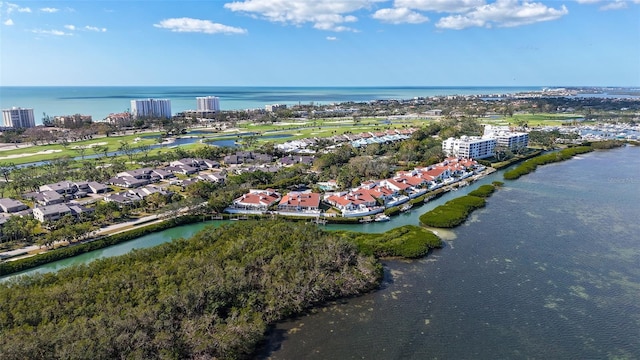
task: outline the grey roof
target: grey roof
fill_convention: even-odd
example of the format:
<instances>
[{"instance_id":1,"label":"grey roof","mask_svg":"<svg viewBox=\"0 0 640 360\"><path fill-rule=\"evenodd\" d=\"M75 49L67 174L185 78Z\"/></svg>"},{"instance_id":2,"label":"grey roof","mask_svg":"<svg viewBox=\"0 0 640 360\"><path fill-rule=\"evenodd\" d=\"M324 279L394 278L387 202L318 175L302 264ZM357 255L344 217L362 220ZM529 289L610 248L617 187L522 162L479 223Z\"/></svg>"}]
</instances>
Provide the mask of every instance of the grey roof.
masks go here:
<instances>
[{"instance_id":1,"label":"grey roof","mask_svg":"<svg viewBox=\"0 0 640 360\"><path fill-rule=\"evenodd\" d=\"M0 198L0 206L4 211L8 212L8 210L17 208L21 210L24 209L28 208L28 206L21 202L17 200L8 198Z\"/></svg>"},{"instance_id":2,"label":"grey roof","mask_svg":"<svg viewBox=\"0 0 640 360\"><path fill-rule=\"evenodd\" d=\"M35 208L34 211L38 211L43 212L44 216L63 213L71 213L71 210L67 205L63 204L52 204L54 205L49 205Z\"/></svg>"}]
</instances>

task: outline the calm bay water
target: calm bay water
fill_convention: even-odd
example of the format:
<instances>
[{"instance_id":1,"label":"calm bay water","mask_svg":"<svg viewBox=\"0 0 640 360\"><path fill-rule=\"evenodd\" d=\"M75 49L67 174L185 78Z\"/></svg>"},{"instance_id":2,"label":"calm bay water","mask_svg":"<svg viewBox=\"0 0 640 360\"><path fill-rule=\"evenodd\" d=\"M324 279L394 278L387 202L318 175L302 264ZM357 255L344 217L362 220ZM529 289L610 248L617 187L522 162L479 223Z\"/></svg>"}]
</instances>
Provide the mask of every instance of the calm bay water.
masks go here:
<instances>
[{"instance_id":1,"label":"calm bay water","mask_svg":"<svg viewBox=\"0 0 640 360\"><path fill-rule=\"evenodd\" d=\"M489 199L487 207L475 213L470 221L453 231L456 239L446 241L448 246L419 261L389 261L385 263L385 281L379 291L322 308L311 314L277 325L260 357L276 359L640 359L640 170L640 148L627 148L591 153L566 162L541 167L535 172L507 184Z\"/></svg>"},{"instance_id":2,"label":"calm bay water","mask_svg":"<svg viewBox=\"0 0 640 360\"><path fill-rule=\"evenodd\" d=\"M5 87L0 87L0 108L20 107L33 108L37 123L41 122L42 112L52 116L78 113L92 115L95 122L104 119L108 114L126 111L130 108L130 100L149 98L165 98L171 100L173 113L196 108L196 96L219 96L221 110L263 109L265 105L277 103L290 105L315 103L323 104L352 101L365 101L383 99L407 99L440 95L502 94L526 91L541 90L541 87L214 87L197 87L176 86L154 87Z\"/></svg>"}]
</instances>

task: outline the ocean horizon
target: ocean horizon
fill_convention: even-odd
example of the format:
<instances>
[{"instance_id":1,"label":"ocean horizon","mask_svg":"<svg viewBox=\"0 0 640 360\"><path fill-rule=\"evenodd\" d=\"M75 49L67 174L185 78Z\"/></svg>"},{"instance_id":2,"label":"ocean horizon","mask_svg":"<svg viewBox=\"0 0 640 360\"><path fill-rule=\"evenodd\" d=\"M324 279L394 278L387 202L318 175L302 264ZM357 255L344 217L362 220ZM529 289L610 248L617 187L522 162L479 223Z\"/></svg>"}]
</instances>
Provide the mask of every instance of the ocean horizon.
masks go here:
<instances>
[{"instance_id":1,"label":"ocean horizon","mask_svg":"<svg viewBox=\"0 0 640 360\"><path fill-rule=\"evenodd\" d=\"M377 87L365 86L306 87L300 86L0 86L0 108L5 109L13 107L33 108L37 124L41 124L43 114L54 116L77 114L91 115L94 121L101 121L111 113L128 111L132 99L159 98L171 100L172 114L196 108L196 96L219 96L221 110L261 109L268 104L284 104L288 106L313 103L319 105L335 103L398 99L410 99L418 97L457 95L513 94L518 92L543 90L543 86L446 86L383 86Z\"/></svg>"}]
</instances>

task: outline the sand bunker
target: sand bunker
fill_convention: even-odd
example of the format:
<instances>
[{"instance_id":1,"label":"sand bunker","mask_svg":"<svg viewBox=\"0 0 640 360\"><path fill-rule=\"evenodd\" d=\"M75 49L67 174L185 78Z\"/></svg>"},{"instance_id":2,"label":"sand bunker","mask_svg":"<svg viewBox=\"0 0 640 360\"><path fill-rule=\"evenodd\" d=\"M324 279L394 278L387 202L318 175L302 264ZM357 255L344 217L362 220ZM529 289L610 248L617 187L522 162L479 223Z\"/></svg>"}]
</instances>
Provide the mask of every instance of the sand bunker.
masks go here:
<instances>
[{"instance_id":1,"label":"sand bunker","mask_svg":"<svg viewBox=\"0 0 640 360\"><path fill-rule=\"evenodd\" d=\"M34 153L30 153L14 154L1 157L0 156L0 160L13 159L27 157L37 155L45 155L60 152L63 150L57 149L52 149L50 150L45 150Z\"/></svg>"},{"instance_id":2,"label":"sand bunker","mask_svg":"<svg viewBox=\"0 0 640 360\"><path fill-rule=\"evenodd\" d=\"M109 144L106 142L99 142L97 143L93 143L88 145L82 146L73 146L72 149L76 149L83 148L88 149L92 148L96 146L101 146ZM61 151L59 150L58 150L56 151Z\"/></svg>"}]
</instances>

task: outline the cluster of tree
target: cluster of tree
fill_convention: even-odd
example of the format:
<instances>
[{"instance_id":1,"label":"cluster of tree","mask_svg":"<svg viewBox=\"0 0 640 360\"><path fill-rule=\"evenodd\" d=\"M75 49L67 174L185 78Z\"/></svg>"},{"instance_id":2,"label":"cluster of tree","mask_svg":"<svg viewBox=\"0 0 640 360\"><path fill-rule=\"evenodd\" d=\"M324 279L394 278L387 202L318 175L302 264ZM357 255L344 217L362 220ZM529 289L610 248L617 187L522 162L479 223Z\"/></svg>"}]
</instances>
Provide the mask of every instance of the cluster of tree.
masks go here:
<instances>
[{"instance_id":1,"label":"cluster of tree","mask_svg":"<svg viewBox=\"0 0 640 360\"><path fill-rule=\"evenodd\" d=\"M550 163L563 161L571 158L576 155L593 151L592 146L580 146L576 147L572 147L560 150L560 151L544 154L527 160L520 164L514 169L507 171L503 174L504 179L510 180L514 180L524 175L534 171L538 166Z\"/></svg>"},{"instance_id":2,"label":"cluster of tree","mask_svg":"<svg viewBox=\"0 0 640 360\"><path fill-rule=\"evenodd\" d=\"M207 358L234 359L250 356L270 323L297 313L330 299L358 294L376 287L381 275L381 267L374 257L361 255L355 246L336 234L325 232L311 224L263 221L245 223L205 230L189 240L179 240L152 248L136 251L124 256L98 260L88 265L63 270L55 274L40 275L0 284L0 351L5 359L84 358Z\"/></svg>"},{"instance_id":3,"label":"cluster of tree","mask_svg":"<svg viewBox=\"0 0 640 360\"><path fill-rule=\"evenodd\" d=\"M405 225L388 231L381 234L360 233L347 231L339 231L338 233L348 240L357 244L360 251L366 254L371 254L380 257L392 257L415 258L426 256L431 249L442 247L442 240L432 232L426 229L412 225Z\"/></svg>"},{"instance_id":4,"label":"cluster of tree","mask_svg":"<svg viewBox=\"0 0 640 360\"><path fill-rule=\"evenodd\" d=\"M485 185L475 191L474 195L470 194L453 199L420 216L420 222L426 226L442 228L452 228L461 224L466 220L473 210L484 207L486 203L485 198L491 195L496 188L492 185Z\"/></svg>"},{"instance_id":5,"label":"cluster of tree","mask_svg":"<svg viewBox=\"0 0 640 360\"><path fill-rule=\"evenodd\" d=\"M529 140L530 144L540 145L546 148L550 148L555 146L557 139L575 140L580 138L580 135L575 133L562 133L557 130L547 131L543 131L533 130L529 132Z\"/></svg>"}]
</instances>

